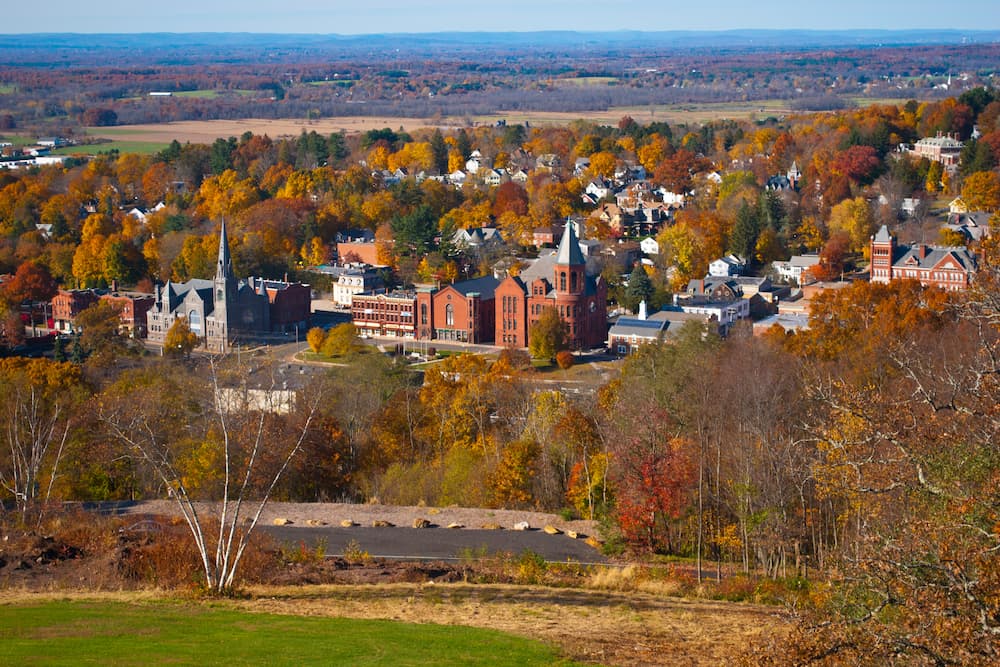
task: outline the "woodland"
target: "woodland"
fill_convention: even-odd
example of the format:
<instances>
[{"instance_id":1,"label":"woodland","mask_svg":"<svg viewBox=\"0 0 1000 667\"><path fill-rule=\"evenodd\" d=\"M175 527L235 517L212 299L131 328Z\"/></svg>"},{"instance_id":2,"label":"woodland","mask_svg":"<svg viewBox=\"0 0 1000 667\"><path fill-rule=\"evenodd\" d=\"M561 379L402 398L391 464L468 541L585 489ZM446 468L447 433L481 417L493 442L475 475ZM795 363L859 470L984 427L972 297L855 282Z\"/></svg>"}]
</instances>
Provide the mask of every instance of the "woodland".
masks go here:
<instances>
[{"instance_id":1,"label":"woodland","mask_svg":"<svg viewBox=\"0 0 1000 667\"><path fill-rule=\"evenodd\" d=\"M975 247L980 263L973 290L953 295L904 281L881 285L858 281L814 299L808 331L755 337L741 327L725 338L689 324L674 343L651 345L622 362L620 375L587 398L540 389L528 353L508 349L490 357L456 354L415 375L388 357L343 347L345 363L307 384L291 412L225 408L224 392L277 386L263 361L145 356L117 331L115 311L88 311L82 337L50 359L0 358L2 520L31 528L55 501L154 498L319 500L548 509L600 520L607 549L639 558L672 557L695 562L697 573L728 567L777 586L799 625L795 640L752 647L747 664L991 664L1000 650L1000 385L1000 247L988 239ZM806 249L821 252L820 279L864 267L868 237L883 223L904 239L939 233L929 205L960 196L974 210L1000 210L1000 95L980 86L954 97L696 126L643 124L628 116L612 127L584 121L548 127L492 126L274 138L249 134L205 145L175 144L155 155L116 154L0 175L0 246L5 344L13 349L24 334L19 305L51 298L58 286L139 286L213 275L219 222L226 220L237 274L313 279L307 268L330 260L337 233L360 227L374 232L391 280L399 284L483 275L504 255L509 261L538 250L518 245L526 231L576 215L586 219L587 236L614 242L616 235L579 197L590 179L611 176L620 164L641 163L656 186L695 194L658 237L662 250L648 269L607 261L604 271L618 303L647 299L655 308L726 251L748 256L757 269ZM460 166L475 148L499 166L529 169L539 154L556 154L564 166L494 188L472 182L458 188L430 179L384 183L381 169L446 173ZM952 173L897 149L939 131L967 140L959 169ZM513 243L493 255L450 246L450 231L496 224ZM234 530L209 537L234 547L203 564L210 589L232 586L242 546ZM767 191L763 183L796 163L803 174L800 190ZM915 218L901 219L897 206L907 196L929 202ZM126 211L164 203L142 223ZM576 157L590 157L589 172L573 174ZM234 88L261 89L230 71ZM28 67L4 70L28 78Z\"/></svg>"}]
</instances>

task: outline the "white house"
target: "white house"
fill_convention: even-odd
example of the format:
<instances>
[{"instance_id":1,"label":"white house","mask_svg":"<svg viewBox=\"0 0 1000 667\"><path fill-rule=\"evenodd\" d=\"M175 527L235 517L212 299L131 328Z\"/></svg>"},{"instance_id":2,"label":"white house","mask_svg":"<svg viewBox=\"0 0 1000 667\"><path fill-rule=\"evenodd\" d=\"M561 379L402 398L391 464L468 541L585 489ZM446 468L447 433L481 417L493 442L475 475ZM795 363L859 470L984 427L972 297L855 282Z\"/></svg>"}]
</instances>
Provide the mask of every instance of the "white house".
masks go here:
<instances>
[{"instance_id":1,"label":"white house","mask_svg":"<svg viewBox=\"0 0 1000 667\"><path fill-rule=\"evenodd\" d=\"M640 242L640 248L643 253L654 255L659 253L659 247L658 243L654 237L647 237Z\"/></svg>"},{"instance_id":2,"label":"white house","mask_svg":"<svg viewBox=\"0 0 1000 667\"><path fill-rule=\"evenodd\" d=\"M802 283L803 274L812 267L819 264L819 258L818 254L808 254L804 255L793 255L789 261L775 261L771 265L781 278L788 280L794 280L798 285Z\"/></svg>"},{"instance_id":3,"label":"white house","mask_svg":"<svg viewBox=\"0 0 1000 667\"><path fill-rule=\"evenodd\" d=\"M713 261L709 265L709 275L714 277L737 276L741 275L746 267L746 261L734 255L731 254Z\"/></svg>"}]
</instances>

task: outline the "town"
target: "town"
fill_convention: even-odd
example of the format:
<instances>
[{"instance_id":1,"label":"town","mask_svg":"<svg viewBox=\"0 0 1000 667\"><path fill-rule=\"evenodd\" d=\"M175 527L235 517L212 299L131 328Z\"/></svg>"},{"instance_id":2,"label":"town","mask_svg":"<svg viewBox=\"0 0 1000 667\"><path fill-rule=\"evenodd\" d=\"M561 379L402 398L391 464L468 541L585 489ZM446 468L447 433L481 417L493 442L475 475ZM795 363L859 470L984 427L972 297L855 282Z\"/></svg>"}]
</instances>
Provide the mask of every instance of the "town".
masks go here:
<instances>
[{"instance_id":1,"label":"town","mask_svg":"<svg viewBox=\"0 0 1000 667\"><path fill-rule=\"evenodd\" d=\"M982 71L949 73L914 98L865 100L829 110L785 109L667 122L632 109L614 118L412 120L328 133L309 125L275 137L253 127L203 143L175 139L134 151L96 138L138 107L173 104L175 93L158 86L79 114L83 124L56 136L32 133L31 124L0 68L0 395L5 429L0 460L0 587L31 587L31 577L87 557L65 528L67 506L93 512L95 536L113 523L119 561L102 587L182 586L196 575L204 592L225 597L238 586L352 582L344 572L370 572L396 538L442 564L403 571L391 583L428 581L581 587L662 604L660 592L755 605L741 624L719 611L741 639L693 664L833 664L850 663L989 664L997 655L997 463L1000 248L992 231L1000 214L1000 94ZM558 621L546 637L573 659L614 664L662 664L672 641L666 628L644 649L637 628L605 653L557 642ZM522 555L471 554L494 543L523 544ZM168 503L172 519L160 511L129 520L143 503ZM418 542L415 529L447 533ZM34 539L56 545L35 555Z\"/></svg>"}]
</instances>

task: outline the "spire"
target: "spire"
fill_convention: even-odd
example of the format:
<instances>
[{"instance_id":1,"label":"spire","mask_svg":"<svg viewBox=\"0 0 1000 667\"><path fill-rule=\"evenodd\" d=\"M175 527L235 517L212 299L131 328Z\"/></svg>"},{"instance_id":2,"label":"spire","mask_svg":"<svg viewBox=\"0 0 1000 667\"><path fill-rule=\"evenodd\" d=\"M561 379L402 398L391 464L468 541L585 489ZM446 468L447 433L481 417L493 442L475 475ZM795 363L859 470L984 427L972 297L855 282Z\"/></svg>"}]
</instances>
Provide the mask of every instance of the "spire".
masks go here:
<instances>
[{"instance_id":1,"label":"spire","mask_svg":"<svg viewBox=\"0 0 1000 667\"><path fill-rule=\"evenodd\" d=\"M233 276L231 255L230 254L228 239L224 218L221 224L216 279L218 281L224 281L228 280Z\"/></svg>"},{"instance_id":2,"label":"spire","mask_svg":"<svg viewBox=\"0 0 1000 667\"><path fill-rule=\"evenodd\" d=\"M568 221L557 251L556 264L573 266L578 265L582 265L586 263L579 245L575 229L575 222Z\"/></svg>"}]
</instances>

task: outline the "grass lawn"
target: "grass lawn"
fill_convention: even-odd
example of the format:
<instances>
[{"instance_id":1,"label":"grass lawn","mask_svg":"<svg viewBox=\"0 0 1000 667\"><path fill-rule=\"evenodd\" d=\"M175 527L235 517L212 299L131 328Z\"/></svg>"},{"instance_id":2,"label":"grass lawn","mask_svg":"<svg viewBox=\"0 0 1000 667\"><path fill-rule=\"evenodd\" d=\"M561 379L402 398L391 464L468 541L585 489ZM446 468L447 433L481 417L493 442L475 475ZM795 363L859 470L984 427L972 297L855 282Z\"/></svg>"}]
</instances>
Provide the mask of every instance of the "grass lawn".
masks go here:
<instances>
[{"instance_id":1,"label":"grass lawn","mask_svg":"<svg viewBox=\"0 0 1000 667\"><path fill-rule=\"evenodd\" d=\"M16 90L15 86L11 84L0 84L0 95L11 94L15 92Z\"/></svg>"},{"instance_id":2,"label":"grass lawn","mask_svg":"<svg viewBox=\"0 0 1000 667\"><path fill-rule=\"evenodd\" d=\"M172 96L177 97L198 98L213 99L219 97L224 97L228 95L249 96L257 94L264 94L259 91L240 89L235 89L231 90L207 90L177 91L173 92Z\"/></svg>"},{"instance_id":3,"label":"grass lawn","mask_svg":"<svg viewBox=\"0 0 1000 667\"><path fill-rule=\"evenodd\" d=\"M456 626L410 624L390 621L290 616L243 612L224 608L225 603L175 602L163 601L135 604L94 601L56 601L39 604L0 605L0 664L28 667L34 665L308 665L570 665L545 644L495 631Z\"/></svg>"},{"instance_id":4,"label":"grass lawn","mask_svg":"<svg viewBox=\"0 0 1000 667\"><path fill-rule=\"evenodd\" d=\"M106 143L63 147L50 152L54 155L86 155L108 153L113 150L117 150L121 154L131 153L144 154L153 154L163 150L168 147L169 143L157 142L135 141L122 140Z\"/></svg>"}]
</instances>

